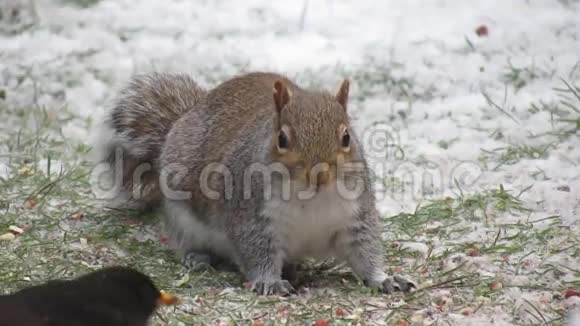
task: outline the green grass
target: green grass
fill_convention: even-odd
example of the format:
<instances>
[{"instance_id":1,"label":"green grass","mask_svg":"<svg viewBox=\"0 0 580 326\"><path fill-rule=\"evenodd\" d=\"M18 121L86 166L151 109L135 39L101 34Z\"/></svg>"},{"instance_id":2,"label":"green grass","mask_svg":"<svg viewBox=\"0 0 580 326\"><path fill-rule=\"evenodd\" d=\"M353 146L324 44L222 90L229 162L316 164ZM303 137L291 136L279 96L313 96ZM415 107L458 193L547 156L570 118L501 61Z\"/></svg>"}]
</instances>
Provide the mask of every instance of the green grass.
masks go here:
<instances>
[{"instance_id":1,"label":"green grass","mask_svg":"<svg viewBox=\"0 0 580 326\"><path fill-rule=\"evenodd\" d=\"M493 162L494 164L491 170L496 170L505 165L512 165L517 163L523 159L545 159L548 155L549 149L556 145L551 143L546 145L536 146L522 144L518 144L504 147L500 147L490 150L482 149L482 153L479 159L482 163Z\"/></svg>"},{"instance_id":2,"label":"green grass","mask_svg":"<svg viewBox=\"0 0 580 326\"><path fill-rule=\"evenodd\" d=\"M571 84L568 81L561 79L562 87L555 88L554 91L558 96L560 100L549 102L540 101L531 104L528 110L530 114L536 114L540 112L548 112L550 117L549 123L551 130L547 132L539 134L531 134L530 139L539 144L532 145L528 144L512 144L492 149L482 149L479 161L485 165L493 171L500 169L503 165L512 165L517 163L524 159L534 160L547 158L551 149L555 148L561 143L571 138L578 138L580 129L580 88ZM506 100L504 97L504 105L499 105L492 100L488 94L483 93L483 95L490 106L498 110L512 120L519 124L519 120L506 110L505 105ZM502 140L504 136L502 130L496 130L491 133L490 137L497 140ZM439 146L445 148L446 144L444 143Z\"/></svg>"},{"instance_id":3,"label":"green grass","mask_svg":"<svg viewBox=\"0 0 580 326\"><path fill-rule=\"evenodd\" d=\"M95 5L101 0L59 0L62 2L66 4L70 4L81 7L82 8L87 8Z\"/></svg>"},{"instance_id":4,"label":"green grass","mask_svg":"<svg viewBox=\"0 0 580 326\"><path fill-rule=\"evenodd\" d=\"M502 76L501 80L504 82L512 85L516 91L516 92L535 80L540 79L544 79L553 77L554 72L545 71L536 66L533 62L531 66L516 67L512 62L508 60L508 63Z\"/></svg>"}]
</instances>

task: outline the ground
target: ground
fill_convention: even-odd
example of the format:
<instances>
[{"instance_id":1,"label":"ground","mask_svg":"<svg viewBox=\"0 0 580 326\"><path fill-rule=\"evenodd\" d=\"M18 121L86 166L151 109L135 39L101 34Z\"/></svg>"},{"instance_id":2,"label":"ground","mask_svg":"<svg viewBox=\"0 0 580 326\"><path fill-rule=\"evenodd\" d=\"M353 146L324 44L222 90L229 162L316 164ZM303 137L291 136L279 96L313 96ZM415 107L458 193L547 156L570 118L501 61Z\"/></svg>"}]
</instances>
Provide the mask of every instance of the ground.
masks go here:
<instances>
[{"instance_id":1,"label":"ground","mask_svg":"<svg viewBox=\"0 0 580 326\"><path fill-rule=\"evenodd\" d=\"M54 278L67 278L110 264L131 265L151 275L162 289L179 294L182 304L160 310L152 322L157 325L311 325L408 325L580 325L572 313L580 307L580 298L572 294L580 287L580 2L571 0L455 1L248 1L243 5L237 1L71 0L5 0L0 9L0 125L0 240L0 288L4 293ZM134 211L104 209L95 201L92 190L90 153L92 132L118 90L134 72L165 71L189 73L207 88L234 74L251 70L275 70L289 75L303 85L336 89L344 76L352 80L350 112L376 174L377 195L384 222L385 255L389 271L410 275L420 286L411 294L382 295L367 289L344 267L325 262L306 262L300 274L303 283L298 295L287 298L255 296L242 286L243 279L235 272L217 271L194 273L184 269L166 247L158 216ZM9 226L24 228L24 234L11 238Z\"/></svg>"}]
</instances>

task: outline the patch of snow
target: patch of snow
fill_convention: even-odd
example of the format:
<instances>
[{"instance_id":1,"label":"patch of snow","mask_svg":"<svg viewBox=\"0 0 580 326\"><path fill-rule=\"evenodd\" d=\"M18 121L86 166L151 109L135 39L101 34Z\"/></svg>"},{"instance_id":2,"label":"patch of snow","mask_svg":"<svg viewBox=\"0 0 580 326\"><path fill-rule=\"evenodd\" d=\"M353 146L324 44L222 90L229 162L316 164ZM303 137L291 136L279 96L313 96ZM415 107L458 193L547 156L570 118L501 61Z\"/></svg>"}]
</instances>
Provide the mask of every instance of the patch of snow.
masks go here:
<instances>
[{"instance_id":1,"label":"patch of snow","mask_svg":"<svg viewBox=\"0 0 580 326\"><path fill-rule=\"evenodd\" d=\"M568 315L568 316L566 324L568 326L580 326L580 310L575 310L577 311L571 311Z\"/></svg>"}]
</instances>

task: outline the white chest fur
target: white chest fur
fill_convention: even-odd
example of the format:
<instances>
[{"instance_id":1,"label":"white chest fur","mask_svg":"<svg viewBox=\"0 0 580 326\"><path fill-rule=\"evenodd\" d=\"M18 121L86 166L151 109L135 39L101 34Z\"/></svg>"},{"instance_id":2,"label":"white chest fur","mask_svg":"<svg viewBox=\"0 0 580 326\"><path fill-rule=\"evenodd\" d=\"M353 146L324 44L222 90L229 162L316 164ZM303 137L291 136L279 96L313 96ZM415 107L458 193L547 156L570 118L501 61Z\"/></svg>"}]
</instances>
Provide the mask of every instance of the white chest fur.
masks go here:
<instances>
[{"instance_id":1,"label":"white chest fur","mask_svg":"<svg viewBox=\"0 0 580 326\"><path fill-rule=\"evenodd\" d=\"M275 231L287 240L288 254L290 258L298 258L309 257L324 258L335 254L330 246L332 238L336 232L347 227L352 224L359 209L358 202L344 199L335 191L320 191L312 199L302 200L295 198L289 200L273 199L267 202L264 207L263 215L273 219Z\"/></svg>"}]
</instances>

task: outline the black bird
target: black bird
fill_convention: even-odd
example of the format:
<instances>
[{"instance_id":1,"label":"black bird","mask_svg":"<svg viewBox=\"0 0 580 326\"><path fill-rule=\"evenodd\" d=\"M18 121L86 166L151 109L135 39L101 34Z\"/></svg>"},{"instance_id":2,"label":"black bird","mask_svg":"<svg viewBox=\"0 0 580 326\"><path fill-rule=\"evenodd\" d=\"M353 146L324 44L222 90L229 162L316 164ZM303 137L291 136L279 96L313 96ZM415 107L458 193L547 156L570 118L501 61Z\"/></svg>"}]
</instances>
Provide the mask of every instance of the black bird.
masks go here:
<instances>
[{"instance_id":1,"label":"black bird","mask_svg":"<svg viewBox=\"0 0 580 326\"><path fill-rule=\"evenodd\" d=\"M125 267L107 267L72 280L52 280L40 285L24 289L10 295L0 296L0 326L121 326L145 326L157 307L163 304L176 304L177 298L164 292L160 292L149 277L136 270Z\"/></svg>"}]
</instances>

